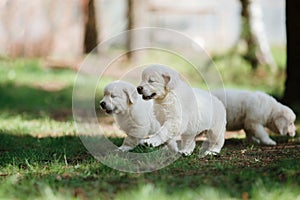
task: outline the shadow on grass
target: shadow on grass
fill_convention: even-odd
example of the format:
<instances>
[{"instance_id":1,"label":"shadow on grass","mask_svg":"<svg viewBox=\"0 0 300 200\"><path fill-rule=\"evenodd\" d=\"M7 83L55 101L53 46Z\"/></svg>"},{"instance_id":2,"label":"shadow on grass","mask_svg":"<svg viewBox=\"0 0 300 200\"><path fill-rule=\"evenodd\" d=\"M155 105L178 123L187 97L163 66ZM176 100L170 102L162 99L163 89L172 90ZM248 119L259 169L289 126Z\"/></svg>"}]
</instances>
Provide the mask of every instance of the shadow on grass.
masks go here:
<instances>
[{"instance_id":1,"label":"shadow on grass","mask_svg":"<svg viewBox=\"0 0 300 200\"><path fill-rule=\"evenodd\" d=\"M0 132L0 141L1 177L8 177L14 174L21 174L21 178L18 182L18 186L13 186L17 189L24 188L30 189L33 184L37 182L48 185L57 190L60 188L67 190L74 190L79 187L87 192L113 196L118 192L136 188L141 185L152 184L156 187L162 188L169 194L175 193L179 191L194 190L198 189L204 186L212 187L225 192L231 196L240 198L244 192L251 194L257 180L261 180L264 186L268 188L275 188L284 187L288 184L299 186L300 182L297 177L300 175L300 145L299 141L293 142L283 139L279 142L278 146L274 147L245 145L242 140L227 140L220 157L207 157L203 159L199 159L197 155L198 149L190 157L181 157L172 164L163 169L149 173L139 174L133 174L121 172L107 167L103 165L89 154L78 137L72 136L36 138L31 136L23 136ZM199 141L196 148L200 147Z\"/></svg>"},{"instance_id":2,"label":"shadow on grass","mask_svg":"<svg viewBox=\"0 0 300 200\"><path fill-rule=\"evenodd\" d=\"M36 88L27 86L19 86L11 84L2 84L0 87L0 112L5 111L13 113L24 113L35 116L36 115L43 115L52 117L52 116L56 117L56 113L59 113L67 115L72 115L72 87L68 87L56 92L51 92Z\"/></svg>"},{"instance_id":3,"label":"shadow on grass","mask_svg":"<svg viewBox=\"0 0 300 200\"><path fill-rule=\"evenodd\" d=\"M0 166L4 167L8 165L24 166L26 162L41 164L45 164L51 162L60 162L65 163L65 159L71 159L66 161L72 163L80 162L86 159L91 157L88 153L85 148L82 144L79 137L73 136L51 137L38 138L28 135L20 135L10 134L4 133L0 131L0 151L1 159Z\"/></svg>"},{"instance_id":4,"label":"shadow on grass","mask_svg":"<svg viewBox=\"0 0 300 200\"><path fill-rule=\"evenodd\" d=\"M9 83L7 84L0 84L0 112L3 113L4 111L13 114L24 114L28 117L35 118L41 116L45 117L49 117L55 120L61 121L72 120L72 97L73 87L71 86L64 88L61 90L53 92L47 91L33 87L21 85L20 86ZM104 112L100 112L100 108L97 116L102 117L104 114ZM101 97L97 97L97 99L101 99Z\"/></svg>"}]
</instances>

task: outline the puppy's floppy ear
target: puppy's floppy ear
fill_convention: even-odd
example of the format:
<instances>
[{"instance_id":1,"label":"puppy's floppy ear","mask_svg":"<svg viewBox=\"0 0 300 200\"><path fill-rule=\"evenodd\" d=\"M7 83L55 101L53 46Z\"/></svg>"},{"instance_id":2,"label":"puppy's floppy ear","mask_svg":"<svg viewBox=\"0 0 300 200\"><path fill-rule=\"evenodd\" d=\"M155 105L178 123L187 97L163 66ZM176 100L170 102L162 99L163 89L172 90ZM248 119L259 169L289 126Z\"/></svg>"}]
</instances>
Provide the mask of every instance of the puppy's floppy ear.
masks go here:
<instances>
[{"instance_id":1,"label":"puppy's floppy ear","mask_svg":"<svg viewBox=\"0 0 300 200\"><path fill-rule=\"evenodd\" d=\"M281 106L281 107L274 115L274 123L276 126L278 130L281 135L285 135L288 133L289 133L290 122L293 121L294 123L296 116L295 114L289 107L285 106Z\"/></svg>"},{"instance_id":2,"label":"puppy's floppy ear","mask_svg":"<svg viewBox=\"0 0 300 200\"><path fill-rule=\"evenodd\" d=\"M164 77L165 82L165 86L167 91L169 91L175 88L178 80L177 81L177 76L172 75L168 73L163 73L165 74L162 74L163 79Z\"/></svg>"},{"instance_id":3,"label":"puppy's floppy ear","mask_svg":"<svg viewBox=\"0 0 300 200\"><path fill-rule=\"evenodd\" d=\"M278 115L275 119L274 117L274 122L281 136L282 135L286 135L288 132L288 127L287 120L282 116Z\"/></svg>"},{"instance_id":4,"label":"puppy's floppy ear","mask_svg":"<svg viewBox=\"0 0 300 200\"><path fill-rule=\"evenodd\" d=\"M136 89L135 91L135 87L134 89L124 88L123 90L127 97L129 104L133 104L137 101L138 95Z\"/></svg>"}]
</instances>

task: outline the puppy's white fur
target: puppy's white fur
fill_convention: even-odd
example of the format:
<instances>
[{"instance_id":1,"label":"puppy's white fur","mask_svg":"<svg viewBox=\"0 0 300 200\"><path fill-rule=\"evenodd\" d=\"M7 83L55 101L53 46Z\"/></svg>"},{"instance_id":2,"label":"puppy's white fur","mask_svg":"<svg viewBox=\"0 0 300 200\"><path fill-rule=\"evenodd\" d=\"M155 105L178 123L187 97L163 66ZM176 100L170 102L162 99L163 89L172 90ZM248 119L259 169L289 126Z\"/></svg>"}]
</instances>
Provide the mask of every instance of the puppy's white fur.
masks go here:
<instances>
[{"instance_id":1,"label":"puppy's white fur","mask_svg":"<svg viewBox=\"0 0 300 200\"><path fill-rule=\"evenodd\" d=\"M159 65L151 65L144 70L142 74L142 81L138 89L144 99L154 99L154 109L156 116L162 127L157 135L146 141L153 144L156 146L167 141L167 143L171 149L178 151L176 141L174 143L176 136L181 136L181 148L179 152L189 156L193 151L195 147L195 136L205 131L207 132L207 140L203 143L200 157L209 154L219 153L224 143L224 137L226 122L226 113L223 104L215 97L209 93L198 89L194 89L189 86L177 72L169 68Z\"/></svg>"},{"instance_id":2,"label":"puppy's white fur","mask_svg":"<svg viewBox=\"0 0 300 200\"><path fill-rule=\"evenodd\" d=\"M236 130L244 129L246 133L247 138L250 139L250 138L259 143L270 145L276 145L276 142L271 139L267 133L264 128L265 127L269 128L272 132L278 133L282 135L287 135L294 136L296 129L294 123L296 117L293 111L288 107L278 102L272 97L264 93L260 92L253 92L242 90L218 90L211 92L216 96L224 103L226 109L227 115L227 130L233 131Z\"/></svg>"},{"instance_id":3,"label":"puppy's white fur","mask_svg":"<svg viewBox=\"0 0 300 200\"><path fill-rule=\"evenodd\" d=\"M140 143L142 143L147 136L154 134L159 130L160 126L159 122L155 118L153 110L153 101L146 101L142 100L141 96L137 94L136 87L129 83L122 81L116 81L107 85L104 90L104 96L100 103L105 102L104 108L102 107L103 110L112 114L115 120L119 126L127 135L121 147L119 147L120 150L125 151L132 149Z\"/></svg>"}]
</instances>

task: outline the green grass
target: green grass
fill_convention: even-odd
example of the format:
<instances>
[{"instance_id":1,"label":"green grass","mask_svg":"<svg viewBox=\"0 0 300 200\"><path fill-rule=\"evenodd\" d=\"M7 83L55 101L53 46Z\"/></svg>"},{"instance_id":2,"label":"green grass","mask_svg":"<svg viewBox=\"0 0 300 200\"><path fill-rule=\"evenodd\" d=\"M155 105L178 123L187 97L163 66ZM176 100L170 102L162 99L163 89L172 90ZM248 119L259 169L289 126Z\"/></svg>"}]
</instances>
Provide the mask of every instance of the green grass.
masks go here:
<instances>
[{"instance_id":1,"label":"green grass","mask_svg":"<svg viewBox=\"0 0 300 200\"><path fill-rule=\"evenodd\" d=\"M150 173L136 174L126 173L112 169L100 163L86 150L78 136L76 136L74 123L72 117L72 90L76 72L69 70L62 70L43 68L41 60L16 59L18 60L0 60L0 199L146 199L290 199L300 199L299 185L300 163L300 138L274 137L279 145L275 148L247 144L243 139L228 139L219 157L210 157L202 159L197 158L198 149L190 157L181 157L168 167ZM284 76L280 74L276 77L265 74L262 78L257 72L251 72L243 61L236 57L231 60L224 58L216 60L224 79L225 85L252 89L257 88L280 95ZM50 83L57 83L62 87L54 91L48 90L42 87ZM140 146L134 151L138 152L154 150ZM193 80L193 73L183 68L184 73ZM121 138L110 138L114 143L121 144ZM97 99L102 95L99 91ZM198 141L197 148L202 144Z\"/></svg>"},{"instance_id":2,"label":"green grass","mask_svg":"<svg viewBox=\"0 0 300 200\"><path fill-rule=\"evenodd\" d=\"M92 199L106 198L127 199L138 199L142 198L153 199L191 199L200 198L212 199L235 198L239 199L246 194L256 199L266 195L272 199L273 195L279 198L284 197L299 197L300 193L297 189L300 183L298 177L299 173L299 153L297 148L285 150L274 155L272 162L268 163L264 161L270 158L261 147L249 147L239 140L229 140L220 157L214 158L199 159L196 153L189 157L179 159L171 165L161 170L143 174L130 174L111 169L103 165L92 157L84 148L79 138L72 136L38 138L30 136L21 136L13 134L1 133L1 161L0 180L1 184L0 197L22 199L45 198L49 195L63 199L71 199L77 196L82 196ZM243 156L240 155L242 150L246 150Z\"/></svg>"}]
</instances>

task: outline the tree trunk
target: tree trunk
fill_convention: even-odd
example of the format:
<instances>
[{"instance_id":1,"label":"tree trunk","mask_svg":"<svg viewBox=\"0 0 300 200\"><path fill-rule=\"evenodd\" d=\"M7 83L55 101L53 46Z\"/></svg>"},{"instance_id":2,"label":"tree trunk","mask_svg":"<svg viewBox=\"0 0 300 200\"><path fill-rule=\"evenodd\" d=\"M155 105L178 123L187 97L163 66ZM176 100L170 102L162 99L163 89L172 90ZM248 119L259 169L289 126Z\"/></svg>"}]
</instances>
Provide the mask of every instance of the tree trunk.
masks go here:
<instances>
[{"instance_id":1,"label":"tree trunk","mask_svg":"<svg viewBox=\"0 0 300 200\"><path fill-rule=\"evenodd\" d=\"M240 39L246 43L247 47L246 53L245 53L244 57L251 65L254 70L258 65L258 60L256 56L256 49L255 40L252 34L251 35L250 19L250 15L249 10L250 4L249 0L240 0L242 8L241 10L242 28L241 37Z\"/></svg>"},{"instance_id":2,"label":"tree trunk","mask_svg":"<svg viewBox=\"0 0 300 200\"><path fill-rule=\"evenodd\" d=\"M254 70L259 65L266 65L270 67L272 71L276 71L277 67L273 58L267 39L264 27L264 24L262 20L262 13L261 8L257 0L240 0L242 7L241 15L242 19L242 27L241 40L244 40L247 46L247 49L244 57L251 65Z\"/></svg>"},{"instance_id":3,"label":"tree trunk","mask_svg":"<svg viewBox=\"0 0 300 200\"><path fill-rule=\"evenodd\" d=\"M255 45L257 45L256 56L258 59L260 64L263 65L269 66L272 71L274 72L277 70L277 66L272 55L269 44L268 43L267 37L264 26L262 10L258 0L251 0L249 9L250 15L250 32L252 36L254 39Z\"/></svg>"},{"instance_id":4,"label":"tree trunk","mask_svg":"<svg viewBox=\"0 0 300 200\"><path fill-rule=\"evenodd\" d=\"M299 112L300 106L300 58L299 54L300 40L300 25L299 21L300 17L300 1L290 0L286 0L286 22L287 44L287 65L286 72L287 78L285 84L285 89L283 101L287 104L291 106L297 107Z\"/></svg>"},{"instance_id":5,"label":"tree trunk","mask_svg":"<svg viewBox=\"0 0 300 200\"><path fill-rule=\"evenodd\" d=\"M84 53L89 53L97 46L98 42L98 35L96 23L96 16L94 0L81 0L83 1L83 5L84 23Z\"/></svg>"},{"instance_id":6,"label":"tree trunk","mask_svg":"<svg viewBox=\"0 0 300 200\"><path fill-rule=\"evenodd\" d=\"M127 26L127 30L130 30L134 28L135 26L134 22L135 17L134 12L134 0L127 0L127 20L128 18ZM132 59L132 55L131 51L133 47L133 44L134 40L132 32L128 32L127 36L126 47L128 52L127 55L127 59L130 60Z\"/></svg>"}]
</instances>

